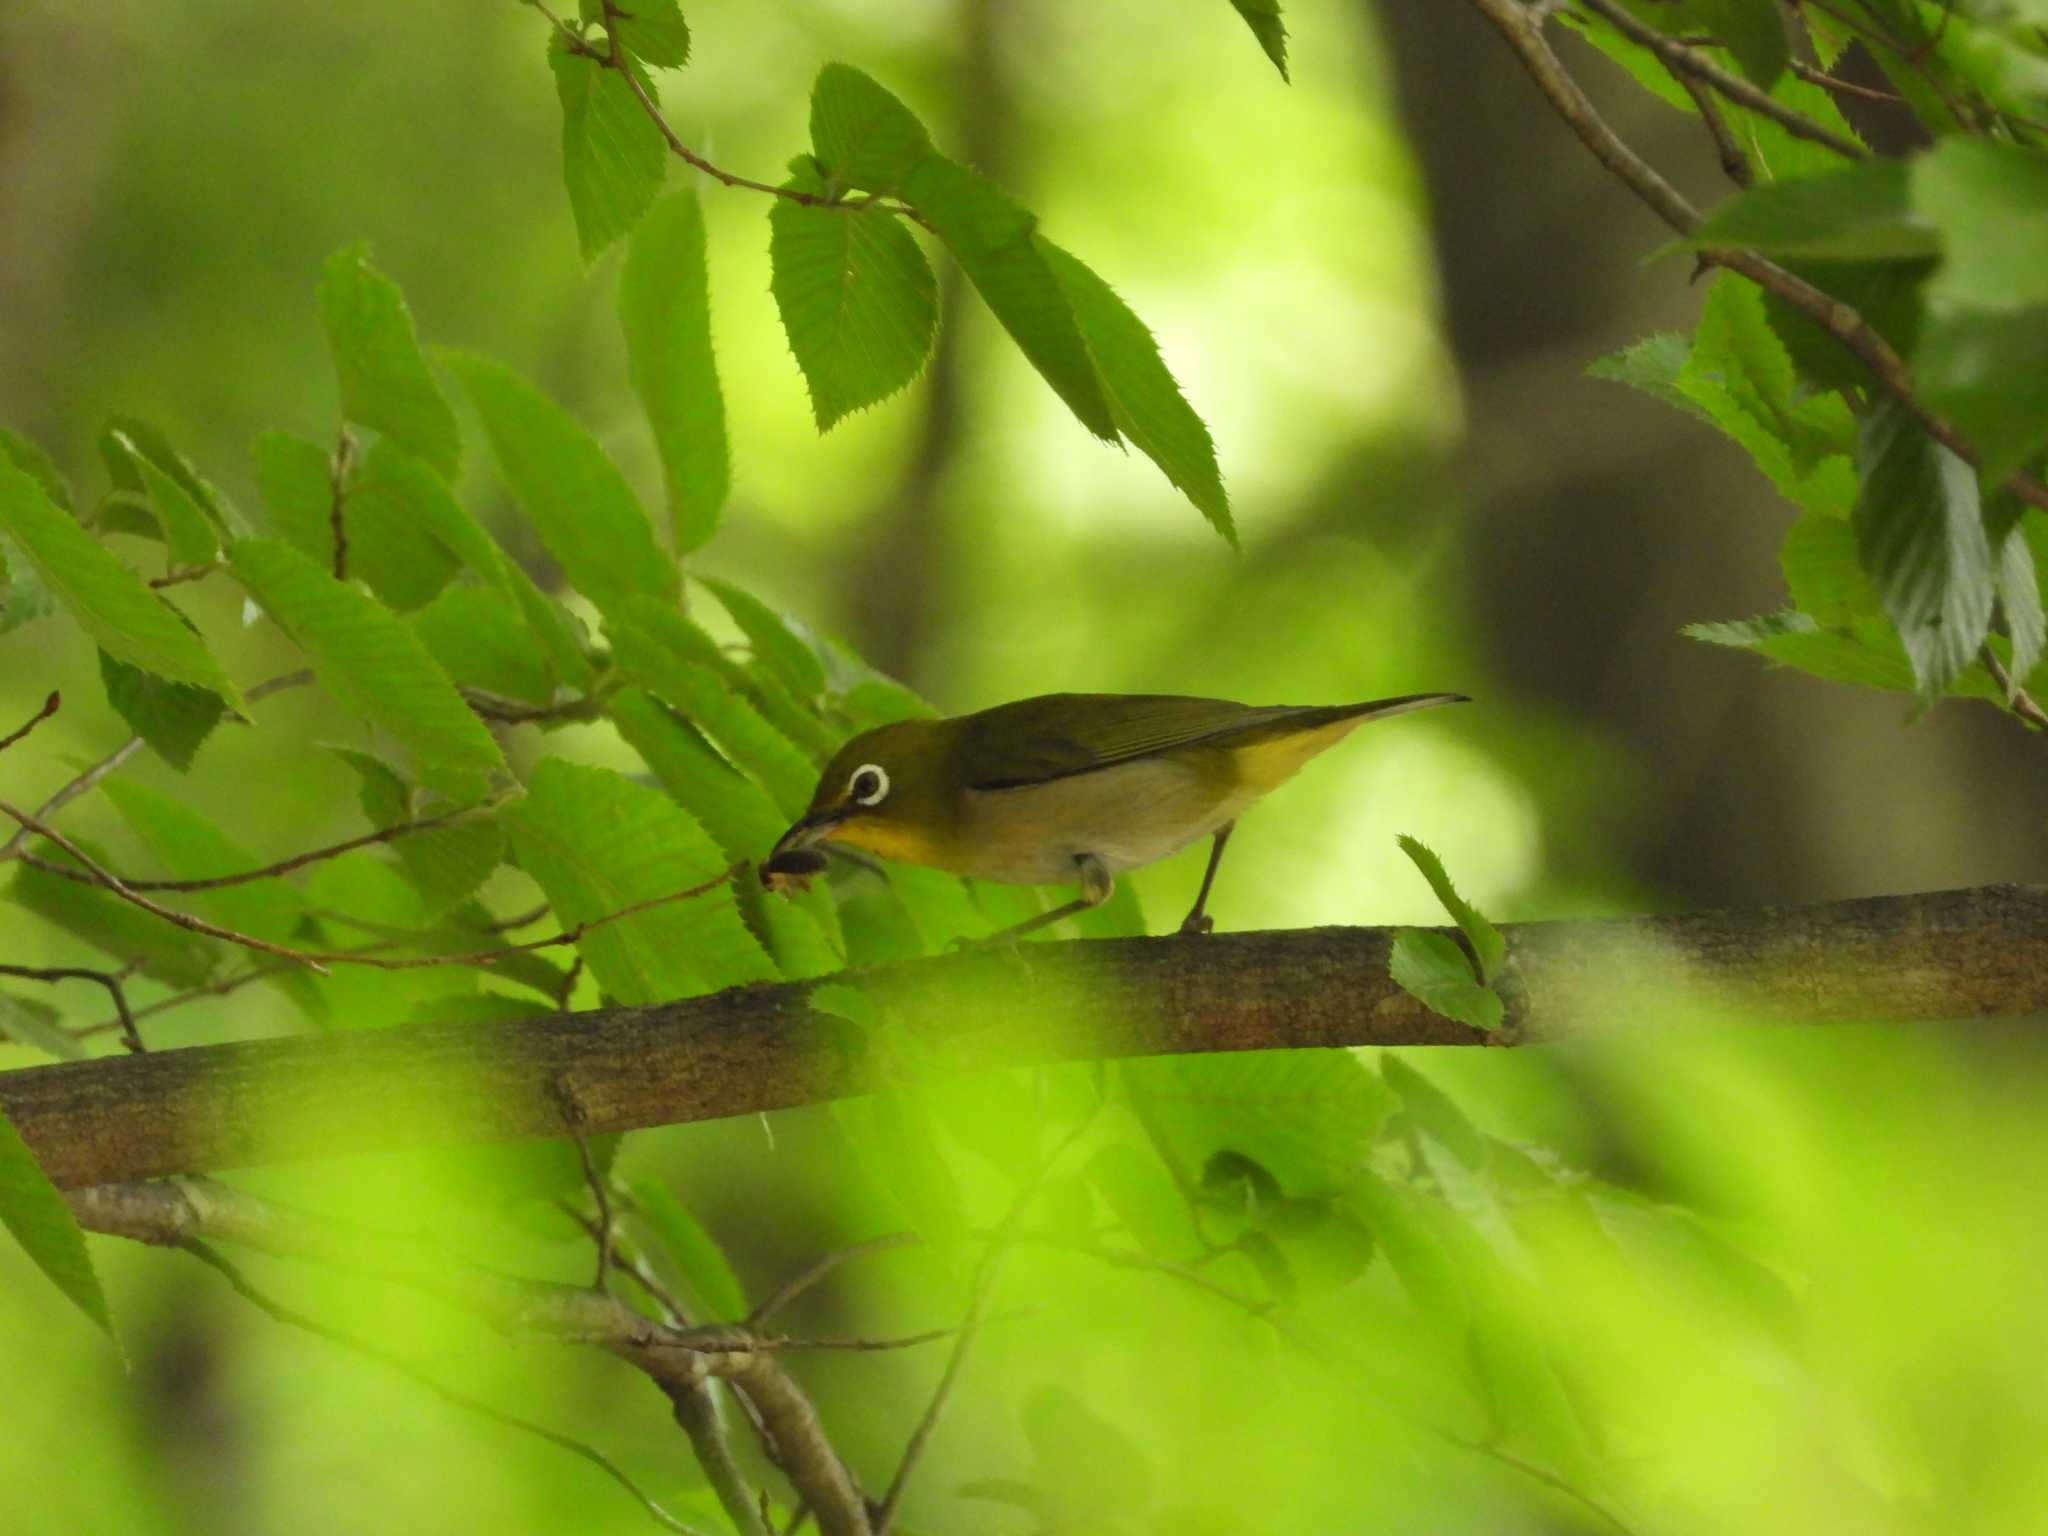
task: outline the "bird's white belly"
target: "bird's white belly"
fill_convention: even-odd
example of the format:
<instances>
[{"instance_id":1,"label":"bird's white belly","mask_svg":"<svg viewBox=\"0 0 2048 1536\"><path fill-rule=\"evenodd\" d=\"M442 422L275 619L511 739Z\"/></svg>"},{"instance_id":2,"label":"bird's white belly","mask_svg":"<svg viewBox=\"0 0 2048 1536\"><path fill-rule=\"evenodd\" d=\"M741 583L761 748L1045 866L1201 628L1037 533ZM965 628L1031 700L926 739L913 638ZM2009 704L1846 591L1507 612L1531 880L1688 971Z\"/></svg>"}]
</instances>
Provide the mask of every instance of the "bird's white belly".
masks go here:
<instances>
[{"instance_id":1,"label":"bird's white belly","mask_svg":"<svg viewBox=\"0 0 2048 1536\"><path fill-rule=\"evenodd\" d=\"M973 877L1002 883L1051 884L1074 882L1079 857L1093 854L1114 874L1155 862L1231 820L1254 797L1238 789L1219 787L1214 776L1164 758L1147 758L1040 784L966 793L962 842L974 851Z\"/></svg>"}]
</instances>

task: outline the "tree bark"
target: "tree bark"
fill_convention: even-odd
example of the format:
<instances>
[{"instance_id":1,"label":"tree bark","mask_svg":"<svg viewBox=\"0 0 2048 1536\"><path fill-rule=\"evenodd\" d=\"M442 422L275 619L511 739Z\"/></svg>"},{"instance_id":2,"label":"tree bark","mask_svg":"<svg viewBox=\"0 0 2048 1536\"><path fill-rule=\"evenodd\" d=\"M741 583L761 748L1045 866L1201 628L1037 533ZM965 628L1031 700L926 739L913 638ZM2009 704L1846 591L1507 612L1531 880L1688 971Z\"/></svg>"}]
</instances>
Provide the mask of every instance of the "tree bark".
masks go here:
<instances>
[{"instance_id":1,"label":"tree bark","mask_svg":"<svg viewBox=\"0 0 2048 1536\"><path fill-rule=\"evenodd\" d=\"M874 1026L857 1026L811 1006L814 982L759 984L672 1003L480 1024L424 1024L377 1032L241 1042L0 1073L0 1105L57 1184L70 1187L411 1146L598 1133L765 1111L858 1094L916 1078L1082 1059L1258 1049L1537 1043L1656 1024L1698 1003L1755 1022L1942 1021L2048 1011L2048 887L1993 887L1851 900L1810 907L1507 925L1506 1025L1491 1036L1430 1013L1391 982L1386 967L1394 929L1339 928L1030 945L966 953L827 979L858 986Z\"/></svg>"}]
</instances>

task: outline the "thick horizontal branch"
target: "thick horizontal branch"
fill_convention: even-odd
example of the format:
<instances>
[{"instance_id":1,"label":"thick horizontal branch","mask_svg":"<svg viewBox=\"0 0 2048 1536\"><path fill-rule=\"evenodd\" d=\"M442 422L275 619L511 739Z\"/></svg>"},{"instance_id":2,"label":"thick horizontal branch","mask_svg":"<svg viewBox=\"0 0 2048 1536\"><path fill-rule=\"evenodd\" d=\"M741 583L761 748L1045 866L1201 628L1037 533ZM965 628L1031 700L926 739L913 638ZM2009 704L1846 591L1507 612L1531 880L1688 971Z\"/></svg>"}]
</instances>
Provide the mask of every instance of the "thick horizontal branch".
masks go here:
<instances>
[{"instance_id":1,"label":"thick horizontal branch","mask_svg":"<svg viewBox=\"0 0 2048 1536\"><path fill-rule=\"evenodd\" d=\"M2048 888L1999 886L1782 909L1508 925L1507 1025L1490 1037L1427 1012L1387 978L1391 929L1340 928L1031 945L947 956L853 975L883 1026L871 1034L810 1007L811 983L759 984L674 1003L486 1023L431 1023L378 1031L233 1043L0 1072L0 1105L59 1185L77 1186L410 1146L598 1133L759 1112L853 1095L901 1082L906 1072L965 1073L1068 1060L1275 1048L1534 1043L1650 1024L1682 999L1724 1004L1746 1018L1795 1022L1964 1019L2048 1011Z\"/></svg>"}]
</instances>

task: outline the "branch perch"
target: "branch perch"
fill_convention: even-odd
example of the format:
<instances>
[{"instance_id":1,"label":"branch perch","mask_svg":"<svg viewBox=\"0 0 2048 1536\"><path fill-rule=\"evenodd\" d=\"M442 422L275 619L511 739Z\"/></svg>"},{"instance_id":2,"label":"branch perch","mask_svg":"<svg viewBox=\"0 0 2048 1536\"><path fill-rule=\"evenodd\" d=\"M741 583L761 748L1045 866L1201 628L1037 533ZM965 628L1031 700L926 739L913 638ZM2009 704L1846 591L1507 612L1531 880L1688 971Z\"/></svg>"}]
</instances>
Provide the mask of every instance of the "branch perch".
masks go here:
<instances>
[{"instance_id":1,"label":"branch perch","mask_svg":"<svg viewBox=\"0 0 2048 1536\"><path fill-rule=\"evenodd\" d=\"M926 1072L969 1073L1057 1061L1251 1049L1542 1043L1632 1026L1676 995L1722 1002L1740 1017L1801 1023L1960 1020L2048 1011L2048 887L1998 887L1852 900L1811 907L1508 925L1507 1024L1489 1036L1429 1013L1387 978L1392 930L1345 928L1044 944L942 957L853 975ZM470 1021L238 1042L0 1072L0 1104L56 1183L70 1187L411 1146L591 1134L760 1112L868 1092L901 1080L884 1051L808 1005L812 982L753 985L671 1003L477 1024ZM565 1089L580 1112L572 1127L561 1105Z\"/></svg>"}]
</instances>

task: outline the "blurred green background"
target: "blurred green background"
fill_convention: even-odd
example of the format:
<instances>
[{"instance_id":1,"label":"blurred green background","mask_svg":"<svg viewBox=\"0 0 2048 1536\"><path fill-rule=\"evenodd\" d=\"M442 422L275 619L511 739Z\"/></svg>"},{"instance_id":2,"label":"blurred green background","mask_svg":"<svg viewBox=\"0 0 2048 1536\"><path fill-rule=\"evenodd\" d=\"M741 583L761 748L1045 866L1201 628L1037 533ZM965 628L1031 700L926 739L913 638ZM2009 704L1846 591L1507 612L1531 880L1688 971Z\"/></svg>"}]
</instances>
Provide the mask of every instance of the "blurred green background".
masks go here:
<instances>
[{"instance_id":1,"label":"blurred green background","mask_svg":"<svg viewBox=\"0 0 2048 1536\"><path fill-rule=\"evenodd\" d=\"M1245 824L1210 908L1222 927L1432 920L1428 894L1392 842L1406 831L1437 848L1470 896L1501 920L2048 878L2037 745L1990 709L1947 703L1909 727L1905 700L1832 687L1683 640L1678 625L1776 607L1775 545L1792 515L1731 446L1677 413L1580 374L1593 357L1695 310L1681 262L1640 263L1662 234L1569 139L1479 19L1461 5L1290 0L1295 78L1283 86L1222 0L841 0L689 5L694 64L663 87L676 129L723 166L768 178L803 144L808 81L827 59L851 60L904 96L944 146L1000 179L1132 302L1215 435L1246 549L1233 556L1145 461L1092 443L971 301L914 389L818 438L769 297L764 199L706 185L716 338L733 437L735 497L698 564L843 637L950 711L1057 689L1171 691L1303 703L1456 688L1479 704L1363 733ZM613 305L618 253L583 268L559 178L559 122L538 15L511 4L12 3L0 12L0 414L97 495L96 431L111 411L148 416L246 509L257 506L246 445L265 426L328 437L336 401L312 298L320 260L359 239L405 288L424 338L491 352L541 379L648 489L659 474L628 390ZM1586 1350L1619 1383L1695 1389L1649 1443L1700 1435L1665 1529L2017 1530L2043 1496L2004 1438L2040 1428L2039 1385L2010 1377L2044 1342L2000 1287L2038 1285L2041 1221L1999 1170L2039 1164L2042 1097L1990 1068L2037 1064L2019 1045L1830 1036L1810 1041L1428 1063L1486 1124L1765 1227L1819 1322L1810 1378L1705 1383L1585 1255ZM574 1461L446 1410L405 1382L238 1311L195 1264L96 1241L128 1325L128 1374L1 1253L0 1355L18 1386L0 1507L8 1531L638 1530L640 1516ZM1324 1378L1234 1375L1235 1320L1124 1276L1061 1346L1089 1364L1054 1371L1028 1328L985 1352L922 1518L934 1529L1017 1529L944 1503L947 1478L1030 1474L1016 1404L1054 1382L1131 1431L1146 1424L1160 1350L1117 1350L1087 1331L1128 1308L1186 1369L1170 1391L1232 1404L1194 1421L1152 1473L1160 1529L1245 1529L1230 1513L1299 1477L1302 1529L1401 1529L1459 1499L1449 1530L1574 1530L1584 1514L1523 1509L1524 1486L1374 1419L1337 1476L1320 1426L1362 1411ZM686 1182L756 1285L859 1222L790 1172L826 1133L801 1115L643 1138L634 1154ZM651 1392L624 1403L610 1367L476 1340L364 1302L478 1391L618 1447L665 1493L691 1480ZM310 825L357 830L341 768L268 773L265 729L328 731L317 697L295 695L214 743L188 787L155 761L136 767L278 855ZM0 642L0 724L62 685L65 712L0 766L0 794L31 802L123 735L71 630L44 622ZM1717 195L1706 146L1595 59L1573 56L1619 127L1705 201ZM930 1360L824 1361L846 1404L889 1403L848 1437L862 1455L905 1431ZM1920 1526L1909 1511L1968 1482L1972 1447L1985 1457L1984 1522ZM540 568L473 436L464 493ZM1154 923L1181 910L1201 872L1195 853L1137 878ZM1673 1078L1701 1073L1735 1105L1732 1160ZM191 1026L209 1038L264 1031L266 1003L247 993ZM255 630L230 664L248 682L292 664ZM1739 1330L1707 1317L1700 1347L1740 1377ZM211 634L233 623L229 596L188 588ZM72 953L39 932L7 947L30 964ZM556 749L619 762L617 746L593 729Z\"/></svg>"}]
</instances>

